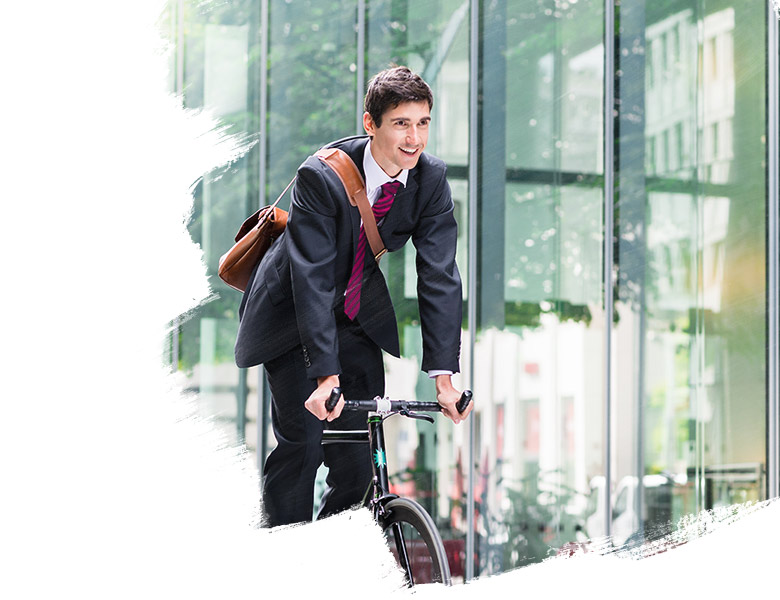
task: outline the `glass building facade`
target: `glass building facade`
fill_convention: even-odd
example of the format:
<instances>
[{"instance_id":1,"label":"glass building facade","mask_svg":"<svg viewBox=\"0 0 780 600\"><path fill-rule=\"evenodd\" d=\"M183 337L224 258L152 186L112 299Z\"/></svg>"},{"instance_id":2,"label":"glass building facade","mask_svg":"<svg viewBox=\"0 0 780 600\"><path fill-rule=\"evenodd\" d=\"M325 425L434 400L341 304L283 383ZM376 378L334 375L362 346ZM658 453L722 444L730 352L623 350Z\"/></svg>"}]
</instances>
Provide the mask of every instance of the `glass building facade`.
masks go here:
<instances>
[{"instance_id":1,"label":"glass building facade","mask_svg":"<svg viewBox=\"0 0 780 600\"><path fill-rule=\"evenodd\" d=\"M446 160L459 226L458 264L464 279L461 388L473 388L476 404L472 419L457 428L441 417L434 425L397 417L386 424L393 488L424 503L443 532L455 577L481 576L540 561L569 541L611 535L616 545L639 543L660 535L681 516L707 508L778 496L778 21L767 0L237 0L217 4L173 0L166 21L173 46L170 85L188 108L207 108L231 131L256 141L238 162L204 176L197 186L190 233L203 250L215 298L178 323L169 354L198 395L201 414L215 419L234 443L245 443L261 461L275 442L269 426L268 392L260 369L239 370L232 361L240 295L218 281L215 267L246 215L275 200L305 158L328 141L361 132L362 98L368 77L392 63L409 65L431 84L435 98L429 152ZM415 287L414 248L410 245L382 261L398 317L403 358L386 360L387 390L392 397L434 399L433 383L420 371L421 339Z\"/></svg>"}]
</instances>

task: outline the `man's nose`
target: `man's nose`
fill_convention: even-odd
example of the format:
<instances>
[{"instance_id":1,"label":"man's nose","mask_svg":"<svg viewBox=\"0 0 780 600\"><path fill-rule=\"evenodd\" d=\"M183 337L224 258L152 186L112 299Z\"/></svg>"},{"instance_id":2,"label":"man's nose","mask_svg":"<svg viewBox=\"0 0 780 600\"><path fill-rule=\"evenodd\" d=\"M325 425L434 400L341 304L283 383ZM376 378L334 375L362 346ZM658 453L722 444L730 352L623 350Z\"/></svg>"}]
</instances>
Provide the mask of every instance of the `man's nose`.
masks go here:
<instances>
[{"instance_id":1,"label":"man's nose","mask_svg":"<svg viewBox=\"0 0 780 600\"><path fill-rule=\"evenodd\" d=\"M407 131L407 142L411 144L415 144L415 145L419 143L419 134L417 126L411 125Z\"/></svg>"}]
</instances>

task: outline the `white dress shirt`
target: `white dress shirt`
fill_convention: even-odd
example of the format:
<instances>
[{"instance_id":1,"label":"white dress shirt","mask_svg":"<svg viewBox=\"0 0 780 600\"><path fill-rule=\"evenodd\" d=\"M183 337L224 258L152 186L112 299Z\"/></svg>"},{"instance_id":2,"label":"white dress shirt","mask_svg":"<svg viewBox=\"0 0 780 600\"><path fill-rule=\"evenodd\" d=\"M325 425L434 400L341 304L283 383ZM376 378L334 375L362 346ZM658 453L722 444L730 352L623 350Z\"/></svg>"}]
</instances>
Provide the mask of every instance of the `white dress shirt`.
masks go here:
<instances>
[{"instance_id":1,"label":"white dress shirt","mask_svg":"<svg viewBox=\"0 0 780 600\"><path fill-rule=\"evenodd\" d=\"M408 170L404 169L395 177L390 176L378 165L371 152L371 140L369 139L364 155L363 166L365 175L366 191L367 197L371 206L375 203L381 192L381 186L385 183L397 180L405 187L408 179Z\"/></svg>"}]
</instances>

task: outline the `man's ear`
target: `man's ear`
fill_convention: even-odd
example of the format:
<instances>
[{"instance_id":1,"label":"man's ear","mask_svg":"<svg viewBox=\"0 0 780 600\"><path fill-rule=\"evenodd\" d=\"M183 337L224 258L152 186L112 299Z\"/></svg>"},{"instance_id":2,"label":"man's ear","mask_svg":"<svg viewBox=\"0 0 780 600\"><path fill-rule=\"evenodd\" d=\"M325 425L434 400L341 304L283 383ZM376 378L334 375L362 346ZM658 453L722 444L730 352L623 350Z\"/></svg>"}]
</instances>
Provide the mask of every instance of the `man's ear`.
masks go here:
<instances>
[{"instance_id":1,"label":"man's ear","mask_svg":"<svg viewBox=\"0 0 780 600\"><path fill-rule=\"evenodd\" d=\"M363 118L363 125L366 132L369 136L373 136L375 132L376 127L369 113L364 111Z\"/></svg>"}]
</instances>

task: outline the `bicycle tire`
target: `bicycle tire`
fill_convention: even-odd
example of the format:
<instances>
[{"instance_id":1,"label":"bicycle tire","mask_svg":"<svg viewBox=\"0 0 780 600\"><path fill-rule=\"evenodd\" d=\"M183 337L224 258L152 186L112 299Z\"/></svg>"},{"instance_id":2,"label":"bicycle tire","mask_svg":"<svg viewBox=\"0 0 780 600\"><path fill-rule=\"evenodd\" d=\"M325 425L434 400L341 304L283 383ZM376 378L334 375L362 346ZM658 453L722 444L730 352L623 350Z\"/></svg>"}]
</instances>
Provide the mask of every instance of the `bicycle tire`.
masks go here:
<instances>
[{"instance_id":1,"label":"bicycle tire","mask_svg":"<svg viewBox=\"0 0 780 600\"><path fill-rule=\"evenodd\" d=\"M406 573L407 583L409 587L426 583L442 583L447 586L451 585L451 577L443 541L432 519L425 509L416 502L406 498L395 498L384 504L384 516L380 518L380 524L393 554L402 570ZM404 550L408 558L408 569L402 557ZM397 536L400 529L401 537Z\"/></svg>"}]
</instances>

